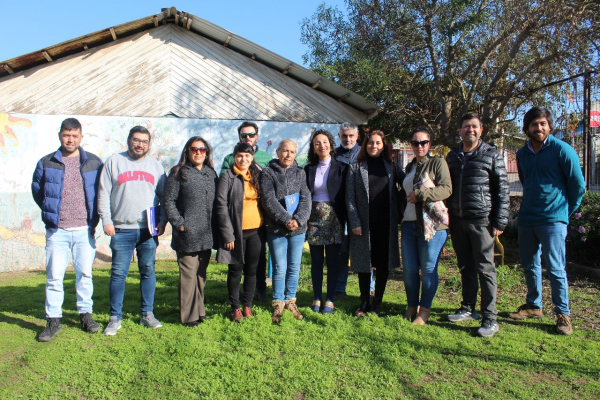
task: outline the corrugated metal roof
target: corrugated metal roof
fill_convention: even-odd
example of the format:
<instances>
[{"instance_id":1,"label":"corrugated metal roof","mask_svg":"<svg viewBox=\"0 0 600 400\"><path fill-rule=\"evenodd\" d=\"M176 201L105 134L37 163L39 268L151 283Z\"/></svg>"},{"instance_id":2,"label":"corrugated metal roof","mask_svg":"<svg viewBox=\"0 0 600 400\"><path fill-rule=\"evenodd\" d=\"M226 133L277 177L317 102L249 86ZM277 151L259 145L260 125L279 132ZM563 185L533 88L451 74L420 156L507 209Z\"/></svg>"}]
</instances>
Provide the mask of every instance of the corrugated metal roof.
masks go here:
<instances>
[{"instance_id":1,"label":"corrugated metal roof","mask_svg":"<svg viewBox=\"0 0 600 400\"><path fill-rule=\"evenodd\" d=\"M337 123L348 121L363 123L367 120L366 114L359 111L245 56L175 24L166 24L75 54L0 79L0 111L29 114L102 115L160 117L173 114L179 117L206 119L265 120L288 122Z\"/></svg>"},{"instance_id":2,"label":"corrugated metal roof","mask_svg":"<svg viewBox=\"0 0 600 400\"><path fill-rule=\"evenodd\" d=\"M161 25L175 24L224 46L269 67L274 70L298 81L309 87L314 91L321 92L366 114L370 117L376 113L378 106L346 88L280 56L248 40L192 14L178 11L174 7L166 9L162 9L160 13L86 35L34 52L5 61L0 63L0 78L40 65L44 65L64 57L87 51L93 48L104 45L113 41L134 35Z\"/></svg>"}]
</instances>

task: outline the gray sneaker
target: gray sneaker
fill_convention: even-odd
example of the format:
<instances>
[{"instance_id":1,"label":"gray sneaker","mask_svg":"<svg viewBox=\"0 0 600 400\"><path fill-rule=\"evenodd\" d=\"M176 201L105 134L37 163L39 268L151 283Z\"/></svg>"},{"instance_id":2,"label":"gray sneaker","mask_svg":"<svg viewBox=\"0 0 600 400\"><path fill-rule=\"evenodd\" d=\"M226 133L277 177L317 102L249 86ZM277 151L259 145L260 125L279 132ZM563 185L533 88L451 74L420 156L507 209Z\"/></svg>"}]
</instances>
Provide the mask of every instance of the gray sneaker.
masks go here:
<instances>
[{"instance_id":1,"label":"gray sneaker","mask_svg":"<svg viewBox=\"0 0 600 400\"><path fill-rule=\"evenodd\" d=\"M121 329L121 320L116 316L112 316L109 318L109 322L107 326L104 331L104 335L111 336L112 336L116 335L118 330Z\"/></svg>"},{"instance_id":2,"label":"gray sneaker","mask_svg":"<svg viewBox=\"0 0 600 400\"><path fill-rule=\"evenodd\" d=\"M142 313L142 315L140 320L140 324L148 327L154 329L163 327L162 326L162 325L154 316L152 312L151 312Z\"/></svg>"},{"instance_id":3,"label":"gray sneaker","mask_svg":"<svg viewBox=\"0 0 600 400\"><path fill-rule=\"evenodd\" d=\"M488 319L484 319L481 326L476 333L480 336L485 337L493 337L495 333L499 332L499 326L497 322L493 320Z\"/></svg>"},{"instance_id":4,"label":"gray sneaker","mask_svg":"<svg viewBox=\"0 0 600 400\"><path fill-rule=\"evenodd\" d=\"M472 311L470 307L463 305L453 314L448 315L447 317L449 321L454 322L467 321L472 320L476 320L481 319L477 311Z\"/></svg>"}]
</instances>

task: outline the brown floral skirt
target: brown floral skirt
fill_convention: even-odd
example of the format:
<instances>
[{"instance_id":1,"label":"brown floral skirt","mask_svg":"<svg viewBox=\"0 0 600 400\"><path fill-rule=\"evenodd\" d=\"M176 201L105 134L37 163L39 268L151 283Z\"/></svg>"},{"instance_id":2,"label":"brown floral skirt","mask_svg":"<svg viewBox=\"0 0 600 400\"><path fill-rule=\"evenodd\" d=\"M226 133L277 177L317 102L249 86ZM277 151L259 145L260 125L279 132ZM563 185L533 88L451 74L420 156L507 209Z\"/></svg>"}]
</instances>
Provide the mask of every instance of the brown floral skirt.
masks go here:
<instances>
[{"instance_id":1,"label":"brown floral skirt","mask_svg":"<svg viewBox=\"0 0 600 400\"><path fill-rule=\"evenodd\" d=\"M336 215L331 202L312 202L312 208L310 218L309 217L306 238L309 244L310 245L319 245L342 244L343 229Z\"/></svg>"}]
</instances>

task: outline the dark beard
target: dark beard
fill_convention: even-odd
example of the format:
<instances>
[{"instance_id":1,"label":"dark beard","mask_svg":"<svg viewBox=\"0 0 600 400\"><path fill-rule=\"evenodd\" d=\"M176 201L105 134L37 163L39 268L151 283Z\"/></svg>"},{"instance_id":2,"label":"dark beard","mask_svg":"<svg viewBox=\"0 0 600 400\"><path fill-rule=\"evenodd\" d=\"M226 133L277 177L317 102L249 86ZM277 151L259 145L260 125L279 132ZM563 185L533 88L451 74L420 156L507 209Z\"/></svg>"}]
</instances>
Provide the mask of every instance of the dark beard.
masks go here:
<instances>
[{"instance_id":1,"label":"dark beard","mask_svg":"<svg viewBox=\"0 0 600 400\"><path fill-rule=\"evenodd\" d=\"M144 157L148 152L148 150L139 155L137 154L132 151L128 151L128 155L131 159L136 160L138 160Z\"/></svg>"}]
</instances>

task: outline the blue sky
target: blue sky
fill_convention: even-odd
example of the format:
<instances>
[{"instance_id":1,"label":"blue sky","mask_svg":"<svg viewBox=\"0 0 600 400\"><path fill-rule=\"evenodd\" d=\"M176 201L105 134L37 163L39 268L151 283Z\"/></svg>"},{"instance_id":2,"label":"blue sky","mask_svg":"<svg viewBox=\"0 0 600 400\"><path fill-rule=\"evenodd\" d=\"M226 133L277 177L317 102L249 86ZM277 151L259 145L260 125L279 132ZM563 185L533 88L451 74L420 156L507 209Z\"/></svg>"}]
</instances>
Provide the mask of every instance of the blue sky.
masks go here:
<instances>
[{"instance_id":1,"label":"blue sky","mask_svg":"<svg viewBox=\"0 0 600 400\"><path fill-rule=\"evenodd\" d=\"M35 51L93 32L151 15L159 13L161 9L173 6L181 11L185 11L207 20L251 41L296 63L303 64L302 56L308 49L300 42L300 24L301 20L314 14L320 4L336 5L344 10L344 0L223 0L219 1L195 0L153 0L137 1L123 0L119 1L109 0L99 1L81 0L77 1L27 0L0 0L0 9L3 15L0 32L3 42L0 48L0 62Z\"/></svg>"}]
</instances>

